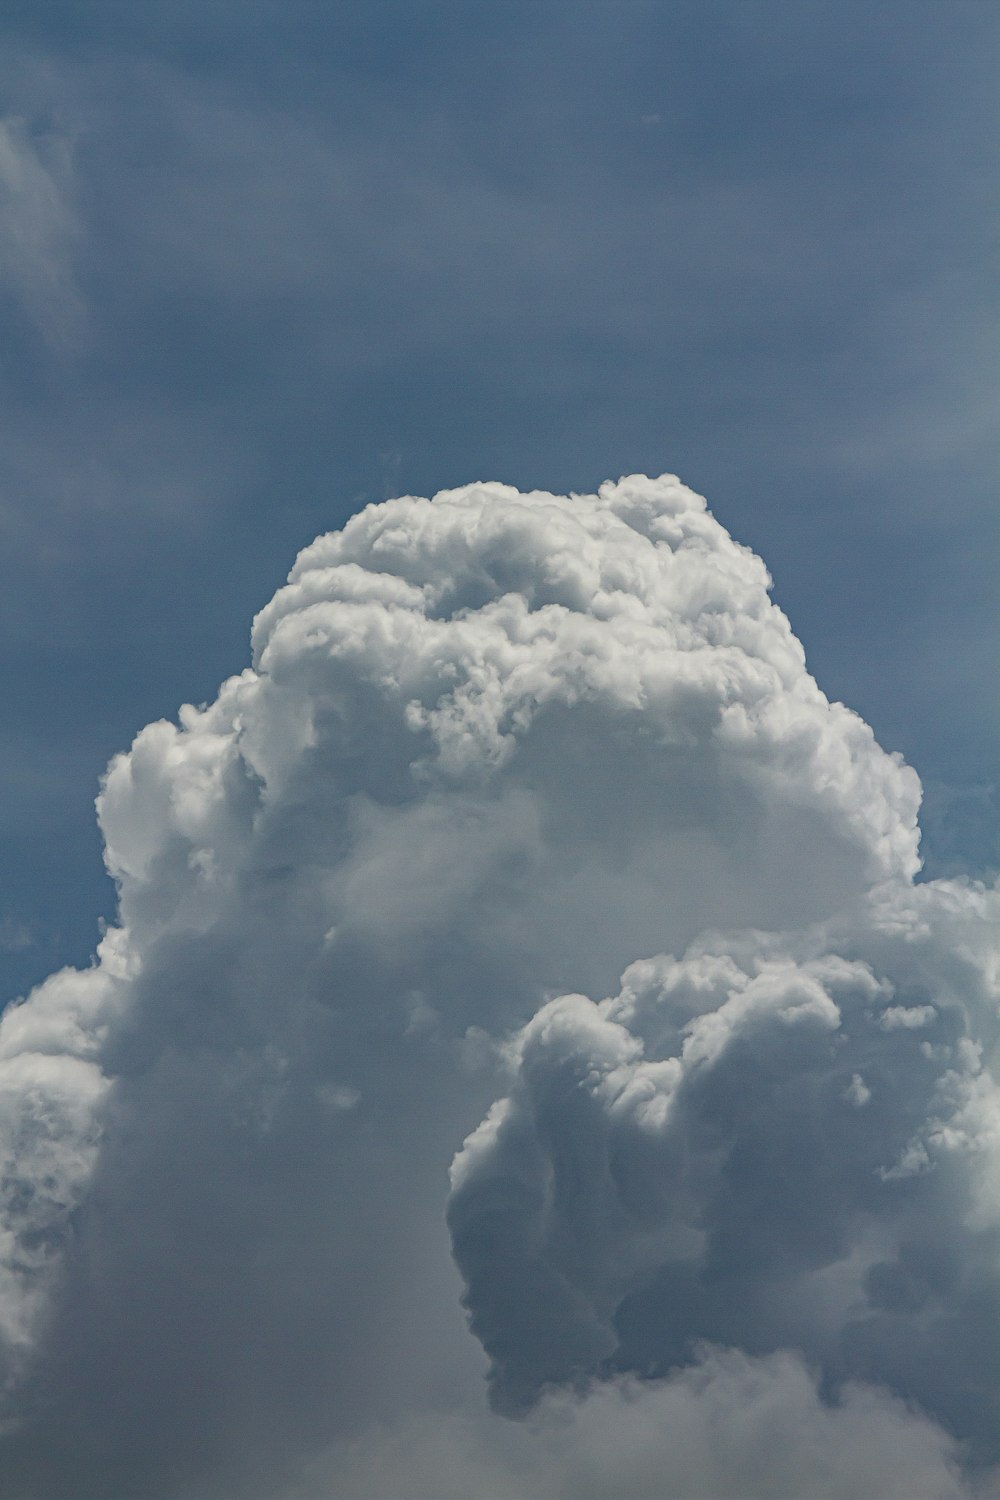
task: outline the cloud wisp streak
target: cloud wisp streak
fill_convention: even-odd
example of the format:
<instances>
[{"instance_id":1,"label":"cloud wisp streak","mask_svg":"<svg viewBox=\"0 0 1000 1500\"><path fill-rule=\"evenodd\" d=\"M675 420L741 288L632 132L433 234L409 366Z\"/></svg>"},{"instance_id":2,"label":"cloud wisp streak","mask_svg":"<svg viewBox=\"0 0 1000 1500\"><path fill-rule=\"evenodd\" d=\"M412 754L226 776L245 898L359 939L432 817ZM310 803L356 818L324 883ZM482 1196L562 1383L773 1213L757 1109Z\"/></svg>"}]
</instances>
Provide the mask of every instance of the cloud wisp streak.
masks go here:
<instances>
[{"instance_id":1,"label":"cloud wisp streak","mask_svg":"<svg viewBox=\"0 0 1000 1500\"><path fill-rule=\"evenodd\" d=\"M71 251L81 232L73 202L71 142L53 131L33 134L21 118L7 117L0 120L0 291L14 298L54 350L61 351L76 343L84 316L84 303L74 275Z\"/></svg>"},{"instance_id":2,"label":"cloud wisp streak","mask_svg":"<svg viewBox=\"0 0 1000 1500\"><path fill-rule=\"evenodd\" d=\"M0 1021L1 1241L5 1492L22 1497L197 1494L776 1495L808 1476L810 1494L961 1495L996 1461L1000 1101L994 1077L997 1011L996 893L974 882L917 882L919 779L852 711L825 698L769 588L767 571L676 478L633 476L571 498L488 483L371 506L308 548L254 625L254 661L208 704L147 727L108 770L98 808L120 910L92 969L56 973ZM488 1414L459 1298L491 1363Z\"/></svg>"}]
</instances>

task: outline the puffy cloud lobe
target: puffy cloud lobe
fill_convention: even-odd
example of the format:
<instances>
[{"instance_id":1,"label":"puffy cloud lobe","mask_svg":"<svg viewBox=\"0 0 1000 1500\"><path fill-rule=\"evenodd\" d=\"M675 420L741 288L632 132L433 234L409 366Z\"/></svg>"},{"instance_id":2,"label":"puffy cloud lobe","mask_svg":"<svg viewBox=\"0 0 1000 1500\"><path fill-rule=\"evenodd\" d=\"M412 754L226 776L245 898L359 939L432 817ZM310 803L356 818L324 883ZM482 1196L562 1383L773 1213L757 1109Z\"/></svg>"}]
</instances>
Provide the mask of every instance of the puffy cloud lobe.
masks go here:
<instances>
[{"instance_id":1,"label":"puffy cloud lobe","mask_svg":"<svg viewBox=\"0 0 1000 1500\"><path fill-rule=\"evenodd\" d=\"M906 1382L938 1326L957 1340L988 1295L986 1252L996 1200L985 1169L994 1103L987 1063L985 897L964 886L916 888L918 780L853 713L820 693L757 560L676 479L635 476L571 498L484 485L372 506L308 548L254 627L254 665L223 685L215 702L146 728L109 769L98 807L121 913L90 971L55 975L0 1021L3 1177L0 1231L0 1332L6 1341L10 1431L1 1462L10 1493L86 1495L274 1491L301 1456L413 1409L417 1390L461 1405L475 1367L444 1232L447 1163L513 1069L513 1086L462 1154L450 1214L475 1326L494 1358L498 1399L519 1410L544 1384L624 1371L664 1373L700 1336L760 1353L798 1343L836 1379L855 1373L936 1400L927 1380ZM987 1379L983 1355L944 1418L958 1423ZM683 953L633 966L617 999L594 1006L636 954ZM961 1226L953 1253L920 1226ZM788 1305L767 1262L780 1242Z\"/></svg>"},{"instance_id":2,"label":"puffy cloud lobe","mask_svg":"<svg viewBox=\"0 0 1000 1500\"><path fill-rule=\"evenodd\" d=\"M821 806L863 846L874 874L916 870L917 781L912 772L878 749L866 724L840 705L829 705L805 670L802 649L767 593L769 580L761 561L733 541L705 510L703 501L676 482L631 478L589 497L560 498L489 485L439 494L434 501L403 499L369 509L301 554L288 585L255 621L255 650L259 665L278 681L313 652L341 661L353 688L404 701L407 726L428 739L421 769L458 776L502 762L545 710L597 704L637 738L662 748L711 750L750 781L780 782L780 800Z\"/></svg>"},{"instance_id":3,"label":"puffy cloud lobe","mask_svg":"<svg viewBox=\"0 0 1000 1500\"><path fill-rule=\"evenodd\" d=\"M99 1063L100 1046L120 1000L128 965L118 933L109 933L100 944L100 965L85 973L67 970L53 976L27 1002L7 1008L0 1023L0 1134L3 1156L0 1186L0 1337L7 1354L7 1379L17 1373L45 1303L47 1284L95 1160L99 1138L98 1110L110 1082Z\"/></svg>"},{"instance_id":4,"label":"puffy cloud lobe","mask_svg":"<svg viewBox=\"0 0 1000 1500\"><path fill-rule=\"evenodd\" d=\"M994 955L1000 900L982 887L928 884L900 894L884 889L850 920L787 935L732 934L701 939L679 960L665 956L631 965L616 996L596 1004L576 994L551 1000L518 1033L511 1048L512 1090L470 1137L454 1165L450 1218L474 1327L492 1357L494 1398L501 1409L521 1410L550 1382L573 1382L610 1369L657 1375L684 1361L699 1338L735 1344L758 1353L784 1347L804 1349L834 1382L849 1376L881 1381L923 1406L994 1458L1000 1408L1000 1286L997 1279L1000 1090L984 1059L995 1055L999 1015Z\"/></svg>"}]
</instances>

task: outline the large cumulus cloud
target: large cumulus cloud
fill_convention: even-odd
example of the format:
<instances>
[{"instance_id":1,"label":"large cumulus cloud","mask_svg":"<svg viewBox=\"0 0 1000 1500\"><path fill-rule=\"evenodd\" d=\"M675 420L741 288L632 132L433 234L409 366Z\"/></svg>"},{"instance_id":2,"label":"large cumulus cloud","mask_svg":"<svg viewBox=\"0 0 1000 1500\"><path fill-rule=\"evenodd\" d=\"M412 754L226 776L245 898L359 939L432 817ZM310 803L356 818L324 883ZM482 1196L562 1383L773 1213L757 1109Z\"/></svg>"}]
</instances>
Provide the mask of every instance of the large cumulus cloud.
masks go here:
<instances>
[{"instance_id":1,"label":"large cumulus cloud","mask_svg":"<svg viewBox=\"0 0 1000 1500\"><path fill-rule=\"evenodd\" d=\"M484 485L372 506L308 548L254 627L254 665L222 686L215 702L146 728L109 769L98 807L121 912L90 971L58 973L0 1021L0 1313L6 1403L3 1472L12 1495L87 1495L275 1492L299 1464L334 1443L333 1493L373 1479L372 1442L390 1455L410 1422L445 1412L425 1455L464 1442L479 1356L464 1327L444 1223L448 1164L463 1140L448 1213L473 1327L490 1355L495 1402L510 1412L585 1400L627 1448L632 1419L750 1383L797 1390L819 1453L836 1454L836 1430L859 1410L905 1434L929 1495L955 1483L951 1432L984 1462L995 1393L995 1103L990 1065L996 1002L987 892L961 884L917 886L919 781L855 714L821 694L786 619L769 598L767 572L676 479L634 477L570 498ZM543 1462L513 1493L555 1493ZM699 1464L691 1458L669 1482L686 1494ZM846 1468L821 1493L847 1492Z\"/></svg>"}]
</instances>

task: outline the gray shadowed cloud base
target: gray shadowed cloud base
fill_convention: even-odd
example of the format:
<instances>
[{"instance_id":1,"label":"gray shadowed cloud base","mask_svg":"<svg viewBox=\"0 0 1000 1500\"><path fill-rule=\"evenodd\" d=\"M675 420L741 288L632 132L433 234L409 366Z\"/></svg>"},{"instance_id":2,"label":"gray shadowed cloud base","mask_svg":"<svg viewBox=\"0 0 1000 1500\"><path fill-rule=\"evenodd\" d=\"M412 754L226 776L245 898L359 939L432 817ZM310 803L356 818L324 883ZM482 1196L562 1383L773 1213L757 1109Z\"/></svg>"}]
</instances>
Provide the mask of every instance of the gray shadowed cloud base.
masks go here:
<instances>
[{"instance_id":1,"label":"gray shadowed cloud base","mask_svg":"<svg viewBox=\"0 0 1000 1500\"><path fill-rule=\"evenodd\" d=\"M972 881L917 882L919 779L855 714L823 696L783 613L769 600L767 571L677 479L634 476L570 498L488 483L371 506L308 548L254 625L254 663L205 706L148 726L108 770L98 810L121 908L92 969L57 972L0 1021L0 1330L4 1342L2 1488L9 1497L380 1496L958 1496L976 1493L998 1458L1000 1106L996 1083L997 893Z\"/></svg>"}]
</instances>

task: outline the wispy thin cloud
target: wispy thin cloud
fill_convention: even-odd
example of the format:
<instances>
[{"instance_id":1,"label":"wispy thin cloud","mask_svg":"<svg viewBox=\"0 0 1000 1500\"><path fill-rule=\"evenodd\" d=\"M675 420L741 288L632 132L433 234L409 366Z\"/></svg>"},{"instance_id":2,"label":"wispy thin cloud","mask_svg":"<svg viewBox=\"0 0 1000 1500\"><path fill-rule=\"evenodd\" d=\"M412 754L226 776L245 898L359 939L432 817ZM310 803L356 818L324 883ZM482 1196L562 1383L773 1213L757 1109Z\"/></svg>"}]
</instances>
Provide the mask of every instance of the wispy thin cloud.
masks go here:
<instances>
[{"instance_id":1,"label":"wispy thin cloud","mask_svg":"<svg viewBox=\"0 0 1000 1500\"><path fill-rule=\"evenodd\" d=\"M57 350L70 350L79 339L85 316L84 302L74 272L73 251L82 231L73 194L72 150L67 138L53 132L33 132L22 118L9 117L0 121L0 283L20 304L47 342Z\"/></svg>"}]
</instances>

